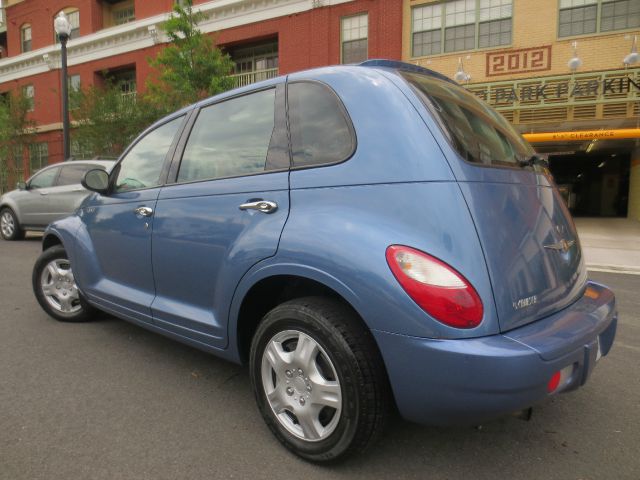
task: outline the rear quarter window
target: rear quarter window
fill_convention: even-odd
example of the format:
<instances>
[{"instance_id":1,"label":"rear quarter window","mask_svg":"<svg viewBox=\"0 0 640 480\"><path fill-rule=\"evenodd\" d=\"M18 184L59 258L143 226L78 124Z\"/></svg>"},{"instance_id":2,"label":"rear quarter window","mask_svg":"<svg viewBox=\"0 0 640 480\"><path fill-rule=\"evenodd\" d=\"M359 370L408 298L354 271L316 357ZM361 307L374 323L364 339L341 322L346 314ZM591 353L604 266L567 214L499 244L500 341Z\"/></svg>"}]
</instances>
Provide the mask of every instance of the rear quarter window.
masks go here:
<instances>
[{"instance_id":1,"label":"rear quarter window","mask_svg":"<svg viewBox=\"0 0 640 480\"><path fill-rule=\"evenodd\" d=\"M288 85L289 118L291 137L292 158L294 167L303 167L338 163L346 160L353 154L356 144L355 134L352 125L345 108L335 93L326 85L316 82L296 82Z\"/></svg>"},{"instance_id":2,"label":"rear quarter window","mask_svg":"<svg viewBox=\"0 0 640 480\"><path fill-rule=\"evenodd\" d=\"M59 186L63 186L75 184L80 184L86 172L92 169L106 169L99 165L75 164L71 164L62 167L60 174L56 183Z\"/></svg>"}]
</instances>

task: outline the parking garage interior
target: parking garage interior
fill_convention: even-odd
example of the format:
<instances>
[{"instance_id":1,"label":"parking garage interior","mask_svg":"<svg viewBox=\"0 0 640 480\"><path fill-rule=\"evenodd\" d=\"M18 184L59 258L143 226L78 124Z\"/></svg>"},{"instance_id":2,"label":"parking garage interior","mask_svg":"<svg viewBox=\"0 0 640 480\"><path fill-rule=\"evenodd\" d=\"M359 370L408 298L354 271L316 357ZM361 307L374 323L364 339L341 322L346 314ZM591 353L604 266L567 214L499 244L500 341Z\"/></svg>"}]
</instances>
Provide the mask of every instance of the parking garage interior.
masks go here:
<instances>
[{"instance_id":1,"label":"parking garage interior","mask_svg":"<svg viewBox=\"0 0 640 480\"><path fill-rule=\"evenodd\" d=\"M628 213L631 153L635 140L592 140L580 142L546 143L533 144L537 151L548 158L550 171L553 175L562 196L572 214L577 217L626 217Z\"/></svg>"}]
</instances>

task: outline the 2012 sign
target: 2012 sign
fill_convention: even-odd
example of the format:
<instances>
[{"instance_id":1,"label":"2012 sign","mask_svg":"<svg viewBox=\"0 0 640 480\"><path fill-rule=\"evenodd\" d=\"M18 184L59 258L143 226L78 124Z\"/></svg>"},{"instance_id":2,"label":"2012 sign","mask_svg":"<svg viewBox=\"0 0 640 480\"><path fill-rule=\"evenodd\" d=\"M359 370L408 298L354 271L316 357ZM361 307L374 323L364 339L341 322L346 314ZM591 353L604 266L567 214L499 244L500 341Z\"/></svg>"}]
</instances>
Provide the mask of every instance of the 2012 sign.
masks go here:
<instances>
[{"instance_id":1,"label":"2012 sign","mask_svg":"<svg viewBox=\"0 0 640 480\"><path fill-rule=\"evenodd\" d=\"M551 46L538 47L490 53L486 53L486 75L487 77L530 72L551 70Z\"/></svg>"}]
</instances>

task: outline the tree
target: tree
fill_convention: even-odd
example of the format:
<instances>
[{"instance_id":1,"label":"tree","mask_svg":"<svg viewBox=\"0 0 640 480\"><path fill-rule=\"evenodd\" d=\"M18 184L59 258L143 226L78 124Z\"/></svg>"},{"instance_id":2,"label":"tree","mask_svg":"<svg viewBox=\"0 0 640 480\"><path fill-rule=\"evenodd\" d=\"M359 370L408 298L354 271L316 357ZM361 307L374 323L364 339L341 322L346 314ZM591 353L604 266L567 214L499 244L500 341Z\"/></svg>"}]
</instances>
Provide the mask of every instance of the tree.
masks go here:
<instances>
[{"instance_id":1,"label":"tree","mask_svg":"<svg viewBox=\"0 0 640 480\"><path fill-rule=\"evenodd\" d=\"M11 182L19 179L17 174L22 170L22 156L25 149L34 141L35 123L27 116L31 108L31 102L22 94L10 93L0 98L0 192L6 190Z\"/></svg>"},{"instance_id":2,"label":"tree","mask_svg":"<svg viewBox=\"0 0 640 480\"><path fill-rule=\"evenodd\" d=\"M131 141L148 126L163 115L163 110L149 101L144 97L124 96L119 85L108 82L103 88L94 86L72 92L72 104L76 107L72 111L74 122L77 126L72 132L72 136L79 150L89 157L118 157Z\"/></svg>"},{"instance_id":3,"label":"tree","mask_svg":"<svg viewBox=\"0 0 640 480\"><path fill-rule=\"evenodd\" d=\"M155 58L149 60L150 65L158 71L155 79L151 78L147 80L147 87L151 100L159 105L166 105L168 112L227 90L233 87L233 80L230 76L234 65L228 54L224 53L216 47L211 37L202 33L196 26L206 17L202 12L193 12L191 0L187 0L185 8L178 4L174 5L174 12L162 27L169 38L171 43L159 52Z\"/></svg>"}]
</instances>

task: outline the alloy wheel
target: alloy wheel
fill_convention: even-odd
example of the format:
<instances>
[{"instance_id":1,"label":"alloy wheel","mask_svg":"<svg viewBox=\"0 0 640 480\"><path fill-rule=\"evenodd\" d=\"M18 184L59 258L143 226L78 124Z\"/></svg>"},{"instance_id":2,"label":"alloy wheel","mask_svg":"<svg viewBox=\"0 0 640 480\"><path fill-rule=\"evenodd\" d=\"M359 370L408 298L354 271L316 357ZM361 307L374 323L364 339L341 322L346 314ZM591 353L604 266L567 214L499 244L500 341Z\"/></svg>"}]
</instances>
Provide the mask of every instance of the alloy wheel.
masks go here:
<instances>
[{"instance_id":1,"label":"alloy wheel","mask_svg":"<svg viewBox=\"0 0 640 480\"><path fill-rule=\"evenodd\" d=\"M4 211L0 217L0 230L2 231L2 235L6 238L11 238L15 231L15 222L13 216L9 211Z\"/></svg>"},{"instance_id":2,"label":"alloy wheel","mask_svg":"<svg viewBox=\"0 0 640 480\"><path fill-rule=\"evenodd\" d=\"M267 344L262 355L261 370L262 382L267 400L279 423L290 433L300 439L311 442L321 441L331 435L338 424L342 408L342 391L336 370L330 358L320 344L306 333L295 330L288 330L277 333Z\"/></svg>"},{"instance_id":3,"label":"alloy wheel","mask_svg":"<svg viewBox=\"0 0 640 480\"><path fill-rule=\"evenodd\" d=\"M40 283L42 292L48 304L55 310L64 314L70 314L78 312L82 307L78 290L69 261L65 259L55 259L48 263L41 273Z\"/></svg>"}]
</instances>

